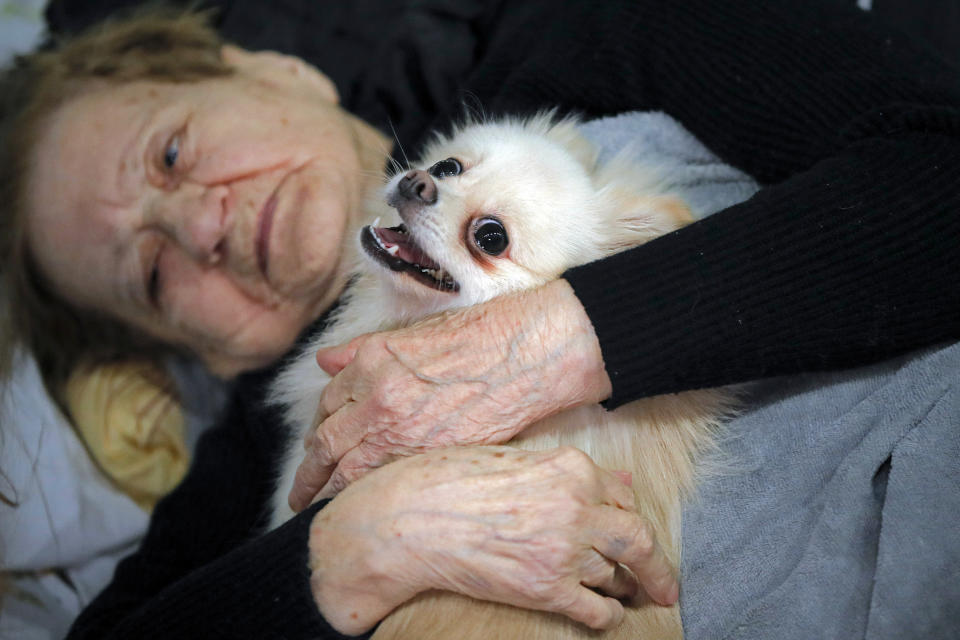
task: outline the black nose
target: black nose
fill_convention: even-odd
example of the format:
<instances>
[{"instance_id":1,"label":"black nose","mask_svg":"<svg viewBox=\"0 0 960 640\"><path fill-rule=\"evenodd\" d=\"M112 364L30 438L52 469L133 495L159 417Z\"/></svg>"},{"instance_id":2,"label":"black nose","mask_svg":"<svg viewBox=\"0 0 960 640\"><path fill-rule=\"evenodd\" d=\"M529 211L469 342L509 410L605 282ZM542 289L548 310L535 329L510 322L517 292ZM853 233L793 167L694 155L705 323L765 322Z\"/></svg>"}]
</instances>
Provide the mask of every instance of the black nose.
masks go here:
<instances>
[{"instance_id":1,"label":"black nose","mask_svg":"<svg viewBox=\"0 0 960 640\"><path fill-rule=\"evenodd\" d=\"M437 199L437 190L436 185L432 178L426 171L420 170L411 170L401 179L398 185L398 191L401 197L409 201L418 201L430 205L436 203Z\"/></svg>"}]
</instances>

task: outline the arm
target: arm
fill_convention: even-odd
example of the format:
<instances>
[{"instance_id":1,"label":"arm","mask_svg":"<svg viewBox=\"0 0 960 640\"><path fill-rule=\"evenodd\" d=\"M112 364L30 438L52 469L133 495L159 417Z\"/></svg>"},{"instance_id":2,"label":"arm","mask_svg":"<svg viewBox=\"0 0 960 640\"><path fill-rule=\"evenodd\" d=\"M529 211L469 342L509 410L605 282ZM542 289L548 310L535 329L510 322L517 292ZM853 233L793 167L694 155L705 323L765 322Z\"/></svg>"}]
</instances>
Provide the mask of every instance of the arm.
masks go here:
<instances>
[{"instance_id":1,"label":"arm","mask_svg":"<svg viewBox=\"0 0 960 640\"><path fill-rule=\"evenodd\" d=\"M714 386L798 372L859 366L911 350L960 337L960 298L955 280L960 268L960 217L955 214L960 203L960 144L951 134L907 133L900 139L864 139L842 159L829 160L776 187L770 187L749 202L716 215L679 233L654 241L642 251L616 256L603 265L587 265L566 274L597 331L613 387L610 407L646 395Z\"/></svg>"},{"instance_id":2,"label":"arm","mask_svg":"<svg viewBox=\"0 0 960 640\"><path fill-rule=\"evenodd\" d=\"M615 598L630 598L641 586L657 603L672 604L679 594L673 568L662 553L646 522L635 511L628 480L596 467L587 456L570 448L538 453L491 448L439 450L382 467L328 503L314 505L275 530L260 537L280 436L272 410L263 404L255 385L245 384L224 425L204 435L187 479L158 505L142 547L119 565L111 585L80 615L69 638L336 638L365 632L396 607L423 590L440 589L515 605L561 613L592 627L607 628L619 622L624 608ZM606 597L583 585L601 589Z\"/></svg>"},{"instance_id":3,"label":"arm","mask_svg":"<svg viewBox=\"0 0 960 640\"><path fill-rule=\"evenodd\" d=\"M528 452L506 447L459 447L435 450L381 467L347 488L314 519L310 547L319 549L312 561L314 593L321 608L335 626L350 633L363 632L401 603L423 591L438 589L521 607L561 613L592 628L611 628L621 621L624 607L616 598L630 600L640 587L659 604L673 604L679 591L674 572L645 522L635 513L628 479L598 468L583 452L567 447L541 452ZM337 553L358 548L361 553Z\"/></svg>"},{"instance_id":4,"label":"arm","mask_svg":"<svg viewBox=\"0 0 960 640\"><path fill-rule=\"evenodd\" d=\"M802 371L860 365L960 336L960 296L953 281L960 267L960 182L960 91L956 73L923 54L897 34L885 33L863 13L815 3L611 2L601 12L568 5L566 19L550 23L554 38L575 43L563 48L536 47L509 78L488 78L483 68L472 81L475 90L503 110L530 109L551 102L597 114L640 108L661 109L678 118L714 151L769 186L746 203L625 254L573 270L566 275L594 325L613 386L612 406L638 397ZM485 68L496 70L511 53L504 48ZM567 32L574 24L580 33L603 34L602 42ZM534 16L540 3L526 4Z\"/></svg>"},{"instance_id":5,"label":"arm","mask_svg":"<svg viewBox=\"0 0 960 640\"><path fill-rule=\"evenodd\" d=\"M488 303L443 314L408 328L360 336L346 345L318 352L318 362L333 378L322 393L318 418L325 420L308 442L309 452L299 469L289 502L295 510L304 508L323 487L319 497L330 497L371 468L397 456L410 455L436 447L502 443L536 420L568 407L598 402L610 394L610 382L604 371L599 345L584 310L566 282L561 279L542 288L499 297Z\"/></svg>"},{"instance_id":6,"label":"arm","mask_svg":"<svg viewBox=\"0 0 960 640\"><path fill-rule=\"evenodd\" d=\"M884 33L863 14L813 2L697 3L644 2L556 3L528 0L503 11L464 90L494 111L532 111L551 104L597 116L633 109L661 109L676 117L713 150L768 185L751 200L626 253L565 273L575 298L550 285L555 314L587 315L588 323L567 325L570 333L531 344L532 352L550 353L549 345L565 345L579 332L595 336L605 369L584 386L596 390L612 383L609 406L656 394L735 383L766 376L861 365L960 336L960 292L953 281L960 270L960 88L956 75L896 35ZM432 388L435 430L413 425L406 390L418 384L416 366L404 371L376 366L428 333L393 333L362 350L356 344L319 354L320 365L333 374L359 353L357 367L347 366L325 395L320 416L330 416L306 461L291 500L299 506L333 474L326 496L386 458L440 444L435 433L469 442L491 432L486 417L509 414L509 404L463 419L462 412L437 410L449 384ZM575 403L602 399L591 393L575 395L546 375L548 393L530 396L531 386L514 379L516 395L535 398L538 405L502 422L496 441L505 441L524 426L528 416L546 415ZM478 312L474 336L499 335L503 344L511 344L536 317L536 306L514 305L508 316L495 300ZM436 342L432 369L442 368L450 342ZM478 377L484 372L465 363L458 370L461 377ZM585 349L584 369L596 372L598 361ZM533 23L541 32L537 39L522 36ZM347 397L355 400L349 411L339 412ZM514 396L488 396L492 403Z\"/></svg>"},{"instance_id":7,"label":"arm","mask_svg":"<svg viewBox=\"0 0 960 640\"><path fill-rule=\"evenodd\" d=\"M275 637L339 637L318 613L309 586L307 543L312 516L321 506L317 505L282 527L256 539L271 486L271 470L280 439L269 427L268 411L256 408L260 380L249 378L241 383L237 398L221 425L205 433L198 446L193 466L180 486L156 506L146 538L138 551L119 565L111 584L80 616L71 630L70 638Z\"/></svg>"}]
</instances>

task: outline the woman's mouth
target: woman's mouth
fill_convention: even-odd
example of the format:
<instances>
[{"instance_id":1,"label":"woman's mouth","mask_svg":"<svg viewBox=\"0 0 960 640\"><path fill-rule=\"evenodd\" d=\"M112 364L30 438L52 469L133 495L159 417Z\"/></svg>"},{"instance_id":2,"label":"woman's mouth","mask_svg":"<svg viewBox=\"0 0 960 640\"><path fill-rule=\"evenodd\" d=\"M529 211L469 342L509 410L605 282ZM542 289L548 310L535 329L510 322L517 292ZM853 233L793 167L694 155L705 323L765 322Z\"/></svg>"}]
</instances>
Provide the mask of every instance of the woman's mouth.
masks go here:
<instances>
[{"instance_id":1,"label":"woman's mouth","mask_svg":"<svg viewBox=\"0 0 960 640\"><path fill-rule=\"evenodd\" d=\"M267 277L269 258L269 246L270 234L273 218L277 203L276 193L273 193L267 200L260 214L255 245L255 249L259 268L265 279Z\"/></svg>"}]
</instances>

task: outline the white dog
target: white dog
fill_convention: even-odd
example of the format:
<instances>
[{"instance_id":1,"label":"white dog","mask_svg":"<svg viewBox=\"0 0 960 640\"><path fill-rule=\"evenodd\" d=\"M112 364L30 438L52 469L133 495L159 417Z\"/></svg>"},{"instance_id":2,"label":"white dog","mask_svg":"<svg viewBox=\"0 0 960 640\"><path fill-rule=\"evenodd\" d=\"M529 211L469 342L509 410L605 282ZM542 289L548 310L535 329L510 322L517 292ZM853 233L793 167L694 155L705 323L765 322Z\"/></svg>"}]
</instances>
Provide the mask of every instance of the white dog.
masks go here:
<instances>
[{"instance_id":1,"label":"white dog","mask_svg":"<svg viewBox=\"0 0 960 640\"><path fill-rule=\"evenodd\" d=\"M400 326L442 310L478 303L508 292L542 285L571 268L635 246L691 222L689 210L681 199L663 191L664 178L656 170L619 157L598 167L595 149L581 136L573 119L556 121L546 114L530 119L467 125L431 144L414 170L399 173L389 181L378 219L401 219L393 227L365 226L360 233L357 277L332 324L277 378L272 397L283 405L293 433L274 500L274 526L292 516L286 499L303 452L302 439L313 423L321 391L329 379L316 365L314 355L318 348L343 343L360 334ZM731 403L728 393L709 390L645 399L608 412L596 405L572 410L532 425L511 442L519 447L545 449L568 444L583 450L602 467L632 471L637 504L673 563L679 562L680 503L694 486L697 456L711 445L718 422ZM555 640L563 638L681 638L679 610L650 604L628 606L624 622L616 629L600 635L559 615L526 610L433 591L420 596L392 613L379 627L374 637L425 640L512 638Z\"/></svg>"}]
</instances>

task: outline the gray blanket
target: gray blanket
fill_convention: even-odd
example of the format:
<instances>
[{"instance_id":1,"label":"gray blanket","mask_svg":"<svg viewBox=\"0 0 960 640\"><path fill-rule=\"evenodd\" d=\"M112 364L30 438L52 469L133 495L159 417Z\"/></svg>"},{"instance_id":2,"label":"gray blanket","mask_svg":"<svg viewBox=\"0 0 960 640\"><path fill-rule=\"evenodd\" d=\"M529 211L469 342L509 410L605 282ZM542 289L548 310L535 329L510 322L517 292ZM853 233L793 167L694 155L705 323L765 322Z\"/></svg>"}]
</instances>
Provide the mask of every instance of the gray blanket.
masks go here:
<instances>
[{"instance_id":1,"label":"gray blanket","mask_svg":"<svg viewBox=\"0 0 960 640\"><path fill-rule=\"evenodd\" d=\"M952 344L859 370L775 379L747 386L744 412L731 422L722 450L732 469L704 481L698 499L685 507L682 611L687 639L856 638L885 639L960 639L960 345ZM633 114L586 123L583 131L609 154L626 149L647 160L664 161L672 173L671 182L688 197L700 217L750 196L756 188L746 176L722 164L672 120L661 114Z\"/></svg>"}]
</instances>

